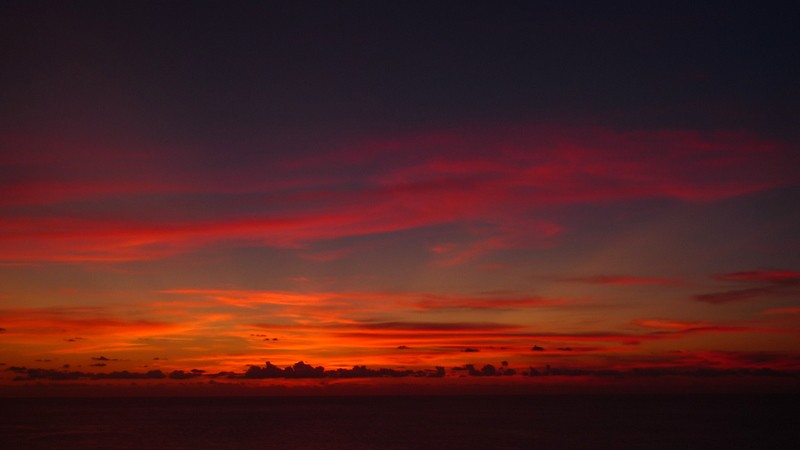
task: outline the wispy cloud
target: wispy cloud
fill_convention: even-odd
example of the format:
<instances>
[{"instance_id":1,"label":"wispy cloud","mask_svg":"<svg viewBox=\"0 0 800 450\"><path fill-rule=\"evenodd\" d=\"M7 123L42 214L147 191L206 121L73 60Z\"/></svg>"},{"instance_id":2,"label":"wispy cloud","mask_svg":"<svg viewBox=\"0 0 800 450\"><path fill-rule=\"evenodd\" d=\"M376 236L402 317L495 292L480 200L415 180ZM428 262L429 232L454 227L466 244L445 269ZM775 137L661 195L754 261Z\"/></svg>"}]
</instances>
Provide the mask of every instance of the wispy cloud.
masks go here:
<instances>
[{"instance_id":1,"label":"wispy cloud","mask_svg":"<svg viewBox=\"0 0 800 450\"><path fill-rule=\"evenodd\" d=\"M631 286L632 285L649 285L672 286L681 284L680 280L669 278L646 277L642 277L627 275L595 275L595 276L564 278L563 281L569 281L603 285Z\"/></svg>"},{"instance_id":2,"label":"wispy cloud","mask_svg":"<svg viewBox=\"0 0 800 450\"><path fill-rule=\"evenodd\" d=\"M18 177L0 184L5 193L5 219L0 226L0 260L17 264L39 261L123 261L157 259L213 245L242 245L298 249L299 255L323 260L347 256L343 253L307 252L308 244L346 237L382 234L447 224L463 226L470 237L434 253L433 263L445 266L464 264L496 251L542 244L558 237L565 224L543 218L531 220L537 211L550 206L616 202L648 198L672 198L688 201L707 201L782 185L792 178L780 161L787 150L783 145L743 134L664 131L625 133L604 129L532 126L475 129L355 139L345 148L308 160L257 161L246 164L188 170L174 151L89 150L89 154L107 170L90 172L48 149L32 160L22 152L9 152L0 159L1 164L19 166ZM659 284L666 280L598 279L593 281L606 284L645 283ZM50 204L47 214L28 214L23 206ZM329 159L346 166L337 173L327 169ZM63 174L58 181L36 175L50 172ZM76 201L92 200L94 208L78 207ZM391 164L375 164L377 153ZM199 208L209 201L217 208Z\"/></svg>"},{"instance_id":3,"label":"wispy cloud","mask_svg":"<svg viewBox=\"0 0 800 450\"><path fill-rule=\"evenodd\" d=\"M720 281L735 283L756 285L754 287L731 289L703 294L694 295L694 300L714 304L721 304L758 299L760 298L779 297L800 293L800 272L788 270L756 270L721 274L717 274L713 278Z\"/></svg>"}]
</instances>

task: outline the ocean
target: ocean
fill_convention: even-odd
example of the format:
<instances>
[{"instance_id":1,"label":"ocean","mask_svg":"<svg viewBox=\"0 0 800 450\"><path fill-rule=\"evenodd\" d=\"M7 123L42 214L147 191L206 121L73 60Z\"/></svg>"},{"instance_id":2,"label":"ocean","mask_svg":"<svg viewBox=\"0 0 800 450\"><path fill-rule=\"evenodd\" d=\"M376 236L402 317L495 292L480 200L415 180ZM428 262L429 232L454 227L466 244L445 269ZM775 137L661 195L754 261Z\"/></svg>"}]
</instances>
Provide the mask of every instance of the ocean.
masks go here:
<instances>
[{"instance_id":1,"label":"ocean","mask_svg":"<svg viewBox=\"0 0 800 450\"><path fill-rule=\"evenodd\" d=\"M544 395L269 397L46 398L0 398L0 449L413 449L795 449L800 445L799 396L763 395Z\"/></svg>"}]
</instances>

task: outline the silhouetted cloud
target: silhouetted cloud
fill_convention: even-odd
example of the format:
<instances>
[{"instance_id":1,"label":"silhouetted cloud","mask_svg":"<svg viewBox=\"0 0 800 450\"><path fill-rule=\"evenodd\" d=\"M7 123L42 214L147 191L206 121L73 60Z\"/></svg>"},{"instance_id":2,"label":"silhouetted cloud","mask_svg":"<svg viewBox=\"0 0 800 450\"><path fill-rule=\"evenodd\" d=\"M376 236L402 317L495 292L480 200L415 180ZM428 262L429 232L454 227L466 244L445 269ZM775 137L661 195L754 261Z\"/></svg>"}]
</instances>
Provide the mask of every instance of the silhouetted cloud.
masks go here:
<instances>
[{"instance_id":1,"label":"silhouetted cloud","mask_svg":"<svg viewBox=\"0 0 800 450\"><path fill-rule=\"evenodd\" d=\"M432 370L400 370L387 368L371 369L363 365L357 365L350 369L325 370L322 366L315 367L301 361L283 369L268 362L263 366L250 366L244 375L233 374L229 376L237 379L237 377L258 379L269 378L368 378L391 377L443 377L445 373L444 367L437 367Z\"/></svg>"},{"instance_id":2,"label":"silhouetted cloud","mask_svg":"<svg viewBox=\"0 0 800 450\"><path fill-rule=\"evenodd\" d=\"M174 370L167 376L171 379L187 379L196 378L202 375L204 371L196 369L187 372L183 370Z\"/></svg>"},{"instance_id":3,"label":"silhouetted cloud","mask_svg":"<svg viewBox=\"0 0 800 450\"><path fill-rule=\"evenodd\" d=\"M476 348L468 347L464 349L463 348L463 352L468 352L466 353L475 352L479 352L480 350Z\"/></svg>"},{"instance_id":4,"label":"silhouetted cloud","mask_svg":"<svg viewBox=\"0 0 800 450\"><path fill-rule=\"evenodd\" d=\"M94 380L117 379L162 379L167 376L160 370L152 370L144 373L124 371L118 371L107 373L95 373L76 371L68 371L34 368L15 367L7 369L21 375L14 378L15 381L47 380L54 381L61 381L85 379Z\"/></svg>"},{"instance_id":5,"label":"silhouetted cloud","mask_svg":"<svg viewBox=\"0 0 800 450\"><path fill-rule=\"evenodd\" d=\"M542 351L546 350L544 348L537 345L535 345L530 349L533 351Z\"/></svg>"},{"instance_id":6,"label":"silhouetted cloud","mask_svg":"<svg viewBox=\"0 0 800 450\"><path fill-rule=\"evenodd\" d=\"M514 369L506 360L497 365L492 364L477 365L469 364L450 368L450 372L456 376L490 377L507 376L562 376L635 377L677 376L702 377L731 376L763 376L800 377L800 357L788 353L772 352L674 352L666 359L658 360L657 365L620 369L614 368L552 367L548 365L539 368L529 367L523 370ZM245 373L226 371L208 374L202 369L174 370L167 375L159 369L146 372L117 371L108 373L98 373L12 366L5 370L17 375L15 381L126 380L151 379L185 380L206 377L212 380L223 377L233 379L324 379L426 377L446 377L447 370L440 366L430 369L416 369L369 368L364 365L356 365L349 369L341 368L330 370L301 361L282 368L267 362L262 366L250 365ZM68 369L70 365L64 365L63 369Z\"/></svg>"}]
</instances>

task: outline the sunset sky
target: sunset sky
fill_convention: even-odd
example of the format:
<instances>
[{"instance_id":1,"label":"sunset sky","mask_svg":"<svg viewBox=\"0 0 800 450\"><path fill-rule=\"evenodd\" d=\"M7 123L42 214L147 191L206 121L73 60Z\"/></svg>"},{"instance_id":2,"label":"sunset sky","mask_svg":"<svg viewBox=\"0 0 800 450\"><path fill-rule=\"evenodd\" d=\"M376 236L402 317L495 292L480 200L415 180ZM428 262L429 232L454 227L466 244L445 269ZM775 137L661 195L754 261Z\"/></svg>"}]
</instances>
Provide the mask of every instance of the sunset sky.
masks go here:
<instances>
[{"instance_id":1,"label":"sunset sky","mask_svg":"<svg viewBox=\"0 0 800 450\"><path fill-rule=\"evenodd\" d=\"M30 368L93 373L196 370L241 373L268 360L281 367L301 361L328 369L367 367L421 370L490 364L518 369L552 367L597 370L701 368L800 371L800 66L797 61L797 7L715 5L673 1L637 4L549 2L44 2L6 1L0 9L0 384L22 386Z\"/></svg>"}]
</instances>

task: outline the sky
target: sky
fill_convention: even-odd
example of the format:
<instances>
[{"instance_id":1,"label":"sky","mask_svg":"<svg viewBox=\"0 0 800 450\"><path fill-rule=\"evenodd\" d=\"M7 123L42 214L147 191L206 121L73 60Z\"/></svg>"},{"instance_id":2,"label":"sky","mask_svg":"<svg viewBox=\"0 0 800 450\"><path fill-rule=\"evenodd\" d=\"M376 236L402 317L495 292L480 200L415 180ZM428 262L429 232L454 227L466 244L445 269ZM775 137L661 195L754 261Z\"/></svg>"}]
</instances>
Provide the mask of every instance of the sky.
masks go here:
<instances>
[{"instance_id":1,"label":"sky","mask_svg":"<svg viewBox=\"0 0 800 450\"><path fill-rule=\"evenodd\" d=\"M302 376L307 364L327 370L325 377L377 376L353 366L435 378L441 366L448 382L486 375L487 364L514 384L525 374L680 373L800 373L800 342L800 65L796 60L798 7L765 3L621 2L105 2L5 1L0 7L0 338L0 384L19 391L37 382L148 380L163 382Z\"/></svg>"}]
</instances>

